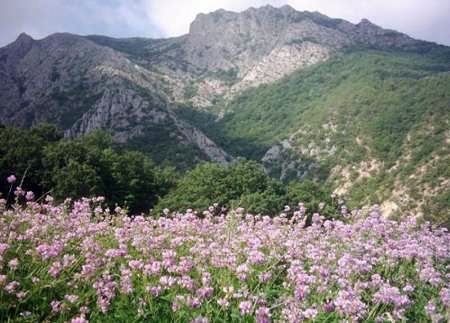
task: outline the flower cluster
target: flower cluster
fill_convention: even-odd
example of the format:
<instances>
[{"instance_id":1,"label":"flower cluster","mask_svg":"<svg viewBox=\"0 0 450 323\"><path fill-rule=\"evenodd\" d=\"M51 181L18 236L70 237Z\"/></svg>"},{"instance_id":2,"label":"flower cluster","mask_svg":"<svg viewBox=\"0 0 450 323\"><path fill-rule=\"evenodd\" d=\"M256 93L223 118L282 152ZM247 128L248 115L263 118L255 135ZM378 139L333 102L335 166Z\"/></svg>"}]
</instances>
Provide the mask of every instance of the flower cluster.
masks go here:
<instances>
[{"instance_id":1,"label":"flower cluster","mask_svg":"<svg viewBox=\"0 0 450 323\"><path fill-rule=\"evenodd\" d=\"M367 213L346 211L346 216L336 220L326 220L317 214L309 227L298 213L290 218L284 213L275 217L246 214L243 209L217 216L208 211L199 216L191 210L181 214L165 210L163 218L129 217L119 208L113 211L101 207L102 199L87 199L55 205L50 197L40 204L23 195L24 205L9 209L0 203L0 321L17 320L16 314L31 321L56 320L77 322L100 321L129 319L144 320L210 322L219 318L224 321L248 320L262 323L271 321L296 322L308 320L323 321L447 320L450 306L449 262L450 258L450 234L444 229L432 229L429 224L419 224L415 218L409 217L398 223L381 217L376 207Z\"/></svg>"}]
</instances>

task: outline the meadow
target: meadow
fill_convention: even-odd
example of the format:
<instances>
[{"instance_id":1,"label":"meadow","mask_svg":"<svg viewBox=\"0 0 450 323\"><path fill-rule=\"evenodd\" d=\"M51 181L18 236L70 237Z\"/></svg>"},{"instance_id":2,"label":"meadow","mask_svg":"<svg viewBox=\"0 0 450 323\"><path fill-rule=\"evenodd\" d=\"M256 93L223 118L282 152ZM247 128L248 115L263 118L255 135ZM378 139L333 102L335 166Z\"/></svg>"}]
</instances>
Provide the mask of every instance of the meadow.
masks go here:
<instances>
[{"instance_id":1,"label":"meadow","mask_svg":"<svg viewBox=\"0 0 450 323\"><path fill-rule=\"evenodd\" d=\"M423 322L446 322L450 317L450 235L445 228L434 228L428 223L411 216L395 221L381 217L377 205L368 211L349 210L342 204L341 215L328 220L317 212L309 216L304 203L288 207L274 217L246 213L241 207L224 214L219 206L213 205L203 212L190 210L180 213L164 209L160 217L139 215L129 216L122 208L108 209L102 197L56 203L50 195L36 201L33 192L22 190L19 185L10 194L16 200L10 206L5 198L0 201L0 322L303 322L387 322L400 321ZM16 179L9 177L11 184Z\"/></svg>"}]
</instances>

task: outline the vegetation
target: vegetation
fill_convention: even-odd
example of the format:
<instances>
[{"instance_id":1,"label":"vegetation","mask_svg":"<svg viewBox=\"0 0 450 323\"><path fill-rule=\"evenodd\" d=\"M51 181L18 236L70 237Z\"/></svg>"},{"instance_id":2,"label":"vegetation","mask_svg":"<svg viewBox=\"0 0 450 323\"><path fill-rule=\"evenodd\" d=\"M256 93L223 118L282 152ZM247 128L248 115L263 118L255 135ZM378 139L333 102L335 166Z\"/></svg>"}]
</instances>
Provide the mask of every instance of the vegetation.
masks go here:
<instances>
[{"instance_id":1,"label":"vegetation","mask_svg":"<svg viewBox=\"0 0 450 323\"><path fill-rule=\"evenodd\" d=\"M173 190L159 201L154 212L159 215L165 207L176 211L184 211L190 208L197 210L204 210L209 206L215 204L221 207L229 208L244 207L248 212L274 215L285 206L296 207L299 202L304 202L309 216L316 212L321 211L326 217L332 217L338 213L336 201L332 200L330 190L325 187L309 181L300 182L296 181L286 185L269 177L260 165L253 161L240 160L227 167L212 163L205 163L186 173ZM318 206L322 203L322 207Z\"/></svg>"},{"instance_id":2,"label":"vegetation","mask_svg":"<svg viewBox=\"0 0 450 323\"><path fill-rule=\"evenodd\" d=\"M174 171L168 168L162 168L155 166L151 160L142 153L134 151L125 150L115 147L110 136L102 132L94 132L83 138L72 140L64 140L53 126L41 125L29 130L10 128L0 128L0 137L3 144L0 148L0 172L2 177L1 191L5 197L11 194L8 184L5 179L13 173L18 179L24 179L24 188L34 192L38 197L50 192L58 200L69 198L77 199L82 197L97 196L103 196L107 198L110 206L120 205L125 206L133 212L148 211L155 203L159 196L165 195L174 184L176 179Z\"/></svg>"},{"instance_id":3,"label":"vegetation","mask_svg":"<svg viewBox=\"0 0 450 323\"><path fill-rule=\"evenodd\" d=\"M274 84L264 85L247 91L232 101L226 108L229 112L214 127L222 130L216 136L211 130L209 134L223 144L232 153L256 159L261 158L263 151L243 150L239 144L244 140L251 141L264 147L269 147L280 140L286 138L306 122L314 131L320 131L322 124L332 119L351 134L374 139L373 147L377 155L390 161L397 157L407 133L423 120L424 115L431 112L443 115L448 111L449 81L448 73L438 74L450 70L450 65L430 57L413 54L366 51L351 53L291 75ZM210 124L202 125L205 131L211 128ZM211 108L212 113L217 108Z\"/></svg>"},{"instance_id":4,"label":"vegetation","mask_svg":"<svg viewBox=\"0 0 450 323\"><path fill-rule=\"evenodd\" d=\"M12 174L24 181L14 185L33 192L39 198L50 193L58 201L62 201L66 198L78 199L82 197L104 196L111 208L117 205L126 206L132 213L147 212L155 206L153 214L160 216L164 208L182 211L188 208L202 210L215 203L225 208L241 206L252 212L275 215L284 205L296 206L299 201L305 202L309 215L319 210L319 203L325 203L324 215L333 216L336 212L336 206L330 197L331 191L323 186L310 182L296 182L286 185L269 177L261 166L254 161L238 160L230 166L207 163L200 164L182 176L171 167L156 166L144 153L123 148L114 144L110 135L100 131L95 131L84 137L72 140L64 140L55 127L48 125L40 125L30 129L0 128L0 138L4 144L0 148L0 175L2 179L0 188L2 195L12 202L11 186L5 179Z\"/></svg>"},{"instance_id":5,"label":"vegetation","mask_svg":"<svg viewBox=\"0 0 450 323\"><path fill-rule=\"evenodd\" d=\"M357 185L352 185L347 193L353 207L366 203L384 201L396 188L405 187L411 197L405 209L415 209L425 197L415 196L417 187L421 191L432 191L435 197L425 213L437 214L433 220L440 219L438 223L448 225L449 214L443 179L448 178L448 167L450 155L448 127L450 123L450 62L439 53L423 55L414 53L360 50L355 50L321 64L296 72L273 84L263 85L246 91L225 106L210 107L209 112L180 109L179 113L197 126L234 156L240 156L259 161L272 145L289 138L292 148L288 150L290 157L282 156L283 160L292 160L300 170L309 169L312 164L317 166L310 169L308 176L329 184L334 188L342 184L342 177L331 176L335 167L358 169L363 161L378 162L378 169L370 175L374 178L367 183L358 179L357 172L353 174ZM266 164L271 174L280 174L280 164ZM227 111L224 117L218 120L215 114L223 110ZM425 172L417 177L413 174L421 167Z\"/></svg>"},{"instance_id":6,"label":"vegetation","mask_svg":"<svg viewBox=\"0 0 450 323\"><path fill-rule=\"evenodd\" d=\"M318 213L313 216L311 225L305 227L305 210L301 206L273 218L242 213L240 209L216 217L214 205L200 217L191 212L174 214L167 213L165 218L128 217L119 207L112 211L101 206L103 199L96 198L56 205L49 196L44 203L35 203L30 193L15 189L16 203L13 209L5 209L6 200L0 200L0 253L2 268L0 275L0 322L69 322L74 323L99 322L296 322L300 320L319 322L382 322L386 321L445 322L449 320L450 292L448 284L448 263L450 255L450 234L445 230L431 230L429 225L417 225L415 218L404 218L400 223L384 219L375 207L369 214L345 213L337 220L325 220Z\"/></svg>"},{"instance_id":7,"label":"vegetation","mask_svg":"<svg viewBox=\"0 0 450 323\"><path fill-rule=\"evenodd\" d=\"M200 160L206 159L199 150L179 143L170 120L160 125L141 124L142 134L123 145L115 144L107 132L95 131L84 137L66 141L55 127L43 124L27 130L1 126L0 132L0 321L9 322L259 322L382 322L391 321L444 322L450 320L450 288L449 284L450 234L434 225L450 226L448 181L450 174L449 123L450 82L448 61L440 56L368 51L351 52L326 63L298 72L276 83L249 90L225 105L224 101L204 112L180 106L175 113L195 124L236 156L244 156L225 166ZM403 196L409 208L426 210L424 218L399 213L398 221L382 217L378 205L369 210L355 209L362 204L380 204L396 194ZM273 144L288 143L277 159L265 161L268 172L257 162ZM78 96L82 88L73 88L70 92L53 92L60 105ZM214 76L230 84L237 78L236 70L220 71ZM349 183L346 202L331 192L345 181ZM136 40L119 40L113 45L123 49ZM193 84L185 89L186 100L197 93ZM74 122L55 116L60 125ZM128 55L143 54L131 46ZM184 175L168 165L175 163ZM217 111L228 112L218 120ZM128 119L131 127L139 121ZM270 176L283 177L286 183Z\"/></svg>"}]
</instances>

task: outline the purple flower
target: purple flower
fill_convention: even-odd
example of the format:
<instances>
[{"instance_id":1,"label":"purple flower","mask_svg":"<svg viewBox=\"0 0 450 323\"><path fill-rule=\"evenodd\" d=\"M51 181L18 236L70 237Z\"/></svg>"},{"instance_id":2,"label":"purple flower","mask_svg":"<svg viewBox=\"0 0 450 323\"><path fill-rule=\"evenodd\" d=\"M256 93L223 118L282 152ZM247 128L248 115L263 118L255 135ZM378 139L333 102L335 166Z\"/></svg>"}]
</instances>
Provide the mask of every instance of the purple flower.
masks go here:
<instances>
[{"instance_id":1,"label":"purple flower","mask_svg":"<svg viewBox=\"0 0 450 323\"><path fill-rule=\"evenodd\" d=\"M16 258L13 259L8 262L8 264L9 268L13 271L17 270L19 264L19 260Z\"/></svg>"},{"instance_id":2,"label":"purple flower","mask_svg":"<svg viewBox=\"0 0 450 323\"><path fill-rule=\"evenodd\" d=\"M143 268L144 265L143 265L142 261L138 260L133 260L129 262L129 264L130 268L135 269L139 269Z\"/></svg>"},{"instance_id":3,"label":"purple flower","mask_svg":"<svg viewBox=\"0 0 450 323\"><path fill-rule=\"evenodd\" d=\"M20 287L20 283L16 281L13 281L9 283L4 287L4 289L7 293L12 294Z\"/></svg>"},{"instance_id":4,"label":"purple flower","mask_svg":"<svg viewBox=\"0 0 450 323\"><path fill-rule=\"evenodd\" d=\"M70 303L74 303L78 301L79 297L76 295L67 295L63 298L66 300Z\"/></svg>"},{"instance_id":5,"label":"purple flower","mask_svg":"<svg viewBox=\"0 0 450 323\"><path fill-rule=\"evenodd\" d=\"M72 318L71 323L88 323L89 321L82 315L80 316L79 316Z\"/></svg>"},{"instance_id":6,"label":"purple flower","mask_svg":"<svg viewBox=\"0 0 450 323\"><path fill-rule=\"evenodd\" d=\"M49 275L54 278L58 277L60 272L62 268L62 264L58 261L54 262L53 262L49 270L48 271Z\"/></svg>"},{"instance_id":7,"label":"purple flower","mask_svg":"<svg viewBox=\"0 0 450 323\"><path fill-rule=\"evenodd\" d=\"M198 316L192 320L191 323L209 323L209 322L208 318L202 317L203 316Z\"/></svg>"},{"instance_id":8,"label":"purple flower","mask_svg":"<svg viewBox=\"0 0 450 323\"><path fill-rule=\"evenodd\" d=\"M249 301L242 301L241 303L240 301L239 307L241 314L244 315L250 314L252 306L252 303Z\"/></svg>"},{"instance_id":9,"label":"purple flower","mask_svg":"<svg viewBox=\"0 0 450 323\"><path fill-rule=\"evenodd\" d=\"M309 308L304 311L303 312L304 317L308 319L312 319L317 316L318 312L315 308Z\"/></svg>"},{"instance_id":10,"label":"purple flower","mask_svg":"<svg viewBox=\"0 0 450 323\"><path fill-rule=\"evenodd\" d=\"M61 302L56 300L53 300L50 304L52 308L52 312L56 313L60 312L61 308Z\"/></svg>"},{"instance_id":11,"label":"purple flower","mask_svg":"<svg viewBox=\"0 0 450 323\"><path fill-rule=\"evenodd\" d=\"M199 288L196 293L197 296L202 299L210 298L213 294L214 290L212 287L201 287L203 288Z\"/></svg>"},{"instance_id":12,"label":"purple flower","mask_svg":"<svg viewBox=\"0 0 450 323\"><path fill-rule=\"evenodd\" d=\"M409 304L409 300L407 296L401 294L398 288L397 287L393 287L387 284L385 284L373 295L374 303L394 304L396 308L397 307L404 307L408 305Z\"/></svg>"},{"instance_id":13,"label":"purple flower","mask_svg":"<svg viewBox=\"0 0 450 323\"><path fill-rule=\"evenodd\" d=\"M15 188L14 194L17 198L18 197L25 195L25 191L20 187L19 186Z\"/></svg>"},{"instance_id":14,"label":"purple flower","mask_svg":"<svg viewBox=\"0 0 450 323\"><path fill-rule=\"evenodd\" d=\"M265 257L263 253L257 250L251 250L249 254L249 260L251 264L263 264L265 261Z\"/></svg>"},{"instance_id":15,"label":"purple flower","mask_svg":"<svg viewBox=\"0 0 450 323\"><path fill-rule=\"evenodd\" d=\"M14 183L16 181L16 177L15 175L11 175L7 177L7 182L10 184Z\"/></svg>"},{"instance_id":16,"label":"purple flower","mask_svg":"<svg viewBox=\"0 0 450 323\"><path fill-rule=\"evenodd\" d=\"M221 298L217 300L218 305L220 305L222 307L226 308L230 305L229 301L225 298Z\"/></svg>"},{"instance_id":17,"label":"purple flower","mask_svg":"<svg viewBox=\"0 0 450 323\"><path fill-rule=\"evenodd\" d=\"M25 197L27 201L32 201L34 198L35 197L33 192L31 191L27 191Z\"/></svg>"},{"instance_id":18,"label":"purple flower","mask_svg":"<svg viewBox=\"0 0 450 323\"><path fill-rule=\"evenodd\" d=\"M294 292L294 294L297 300L302 301L309 293L309 286L305 285L300 285L299 287L298 285Z\"/></svg>"},{"instance_id":19,"label":"purple flower","mask_svg":"<svg viewBox=\"0 0 450 323\"><path fill-rule=\"evenodd\" d=\"M8 248L9 248L9 244L5 243L0 243L0 255L1 257Z\"/></svg>"},{"instance_id":20,"label":"purple flower","mask_svg":"<svg viewBox=\"0 0 450 323\"><path fill-rule=\"evenodd\" d=\"M258 278L261 283L265 283L269 281L271 277L271 273L269 272L263 272L259 274Z\"/></svg>"},{"instance_id":21,"label":"purple flower","mask_svg":"<svg viewBox=\"0 0 450 323\"><path fill-rule=\"evenodd\" d=\"M408 284L403 287L403 291L407 293L413 292L415 289L412 285Z\"/></svg>"},{"instance_id":22,"label":"purple flower","mask_svg":"<svg viewBox=\"0 0 450 323\"><path fill-rule=\"evenodd\" d=\"M132 274L130 270L126 268L122 268L120 274L121 272L120 281L120 287L121 291L125 294L129 294L133 291L132 280Z\"/></svg>"},{"instance_id":23,"label":"purple flower","mask_svg":"<svg viewBox=\"0 0 450 323\"><path fill-rule=\"evenodd\" d=\"M439 294L442 302L447 308L450 308L450 288L442 288L442 289Z\"/></svg>"},{"instance_id":24,"label":"purple flower","mask_svg":"<svg viewBox=\"0 0 450 323\"><path fill-rule=\"evenodd\" d=\"M270 309L266 307L259 307L255 312L256 322L259 323L269 323L270 321Z\"/></svg>"},{"instance_id":25,"label":"purple flower","mask_svg":"<svg viewBox=\"0 0 450 323\"><path fill-rule=\"evenodd\" d=\"M336 308L341 314L355 318L360 318L364 316L366 312L367 305L361 301L359 297L354 291L348 290L340 290L337 297L334 303Z\"/></svg>"},{"instance_id":26,"label":"purple flower","mask_svg":"<svg viewBox=\"0 0 450 323\"><path fill-rule=\"evenodd\" d=\"M327 301L324 305L324 311L327 312L333 312L335 310L335 306L333 301Z\"/></svg>"}]
</instances>

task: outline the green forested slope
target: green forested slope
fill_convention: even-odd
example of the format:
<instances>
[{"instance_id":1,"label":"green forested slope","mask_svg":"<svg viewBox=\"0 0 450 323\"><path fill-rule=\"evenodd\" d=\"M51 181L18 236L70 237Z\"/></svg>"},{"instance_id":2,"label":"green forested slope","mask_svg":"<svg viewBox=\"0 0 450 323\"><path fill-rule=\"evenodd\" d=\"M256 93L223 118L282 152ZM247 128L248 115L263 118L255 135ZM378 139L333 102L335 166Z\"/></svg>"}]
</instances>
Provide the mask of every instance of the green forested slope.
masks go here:
<instances>
[{"instance_id":1,"label":"green forested slope","mask_svg":"<svg viewBox=\"0 0 450 323\"><path fill-rule=\"evenodd\" d=\"M294 168L302 170L302 176L326 180L356 204L363 202L380 203L387 200L396 203L383 205L393 211L400 209L415 209L419 207L448 222L450 163L450 62L450 56L444 51L439 55L373 51L355 51L321 64L293 74L274 84L261 86L247 91L225 106L211 107L211 114L190 112L186 109L179 112L204 128L206 132L232 154L260 160L271 146L284 139L288 144L277 157L265 161L267 168L276 176L283 172L287 180L299 174ZM218 110L226 111L225 116L218 121L213 115Z\"/></svg>"}]
</instances>

